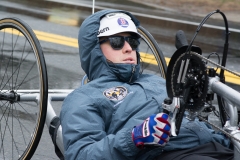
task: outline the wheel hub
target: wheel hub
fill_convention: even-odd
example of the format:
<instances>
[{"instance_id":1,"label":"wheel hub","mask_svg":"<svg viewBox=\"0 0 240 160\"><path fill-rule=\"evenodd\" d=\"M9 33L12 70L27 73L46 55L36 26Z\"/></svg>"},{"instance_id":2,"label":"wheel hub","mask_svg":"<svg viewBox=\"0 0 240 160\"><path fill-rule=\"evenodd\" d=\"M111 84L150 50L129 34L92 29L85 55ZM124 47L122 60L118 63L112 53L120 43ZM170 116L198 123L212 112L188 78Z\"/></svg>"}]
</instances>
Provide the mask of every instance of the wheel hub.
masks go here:
<instances>
[{"instance_id":1,"label":"wheel hub","mask_svg":"<svg viewBox=\"0 0 240 160\"><path fill-rule=\"evenodd\" d=\"M0 91L0 100L5 100L11 102L9 103L14 103L19 100L20 96L15 92L13 90L6 92Z\"/></svg>"}]
</instances>

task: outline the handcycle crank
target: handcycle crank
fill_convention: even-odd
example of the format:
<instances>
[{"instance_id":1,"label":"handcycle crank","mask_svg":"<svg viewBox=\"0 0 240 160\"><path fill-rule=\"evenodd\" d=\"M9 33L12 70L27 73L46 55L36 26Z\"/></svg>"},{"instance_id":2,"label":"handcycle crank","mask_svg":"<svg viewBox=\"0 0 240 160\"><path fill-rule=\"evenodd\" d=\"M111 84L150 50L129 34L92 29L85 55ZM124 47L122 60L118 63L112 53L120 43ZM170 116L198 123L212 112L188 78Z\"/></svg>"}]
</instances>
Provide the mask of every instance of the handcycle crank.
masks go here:
<instances>
[{"instance_id":1,"label":"handcycle crank","mask_svg":"<svg viewBox=\"0 0 240 160\"><path fill-rule=\"evenodd\" d=\"M205 121L201 118L205 118L206 122L213 127L218 129L236 141L240 142L240 140L230 134L225 133L229 132L229 128L239 128L236 123L228 119L238 119L238 114L233 112L227 115L226 112L226 105L222 102L232 103L228 107L236 111L236 106L239 107L240 101L239 104L236 96L240 96L239 92L225 85L224 70L228 71L236 76L240 77L240 74L230 70L225 67L227 57L228 45L228 38L229 34L227 21L225 15L221 11L217 10L216 11L209 13L202 21L198 27L192 40L189 45L183 31L177 31L175 45L177 49L170 61L167 69L166 86L168 96L162 105L163 109L163 112L168 113L170 117L171 129L171 136L177 136L179 132L183 117L184 116L190 120L194 120L197 116L200 120ZM193 42L204 23L213 13L219 13L222 15L225 22L226 32L225 42L223 52L222 64L221 65L210 60L202 56L202 50L198 46L194 46ZM211 122L207 121L209 113L213 111L216 108L210 103L213 99L215 92L217 95L219 112L221 113L220 118L223 128L214 126ZM207 63L210 63L221 69L219 74L212 68L207 68Z\"/></svg>"}]
</instances>

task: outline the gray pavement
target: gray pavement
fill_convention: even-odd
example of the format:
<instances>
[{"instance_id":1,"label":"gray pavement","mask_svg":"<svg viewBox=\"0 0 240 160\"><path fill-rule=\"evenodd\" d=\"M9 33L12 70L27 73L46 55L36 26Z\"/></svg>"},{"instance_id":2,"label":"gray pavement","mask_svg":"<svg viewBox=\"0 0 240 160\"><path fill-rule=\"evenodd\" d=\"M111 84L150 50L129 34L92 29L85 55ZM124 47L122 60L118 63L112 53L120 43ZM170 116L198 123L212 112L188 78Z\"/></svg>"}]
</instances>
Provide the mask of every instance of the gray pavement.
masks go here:
<instances>
[{"instance_id":1,"label":"gray pavement","mask_svg":"<svg viewBox=\"0 0 240 160\"><path fill-rule=\"evenodd\" d=\"M95 12L102 9L110 8L128 10L132 12L136 17L140 19L141 25L145 27L154 37L160 45L166 42L169 44L174 45L176 32L180 29L184 30L189 41L192 39L197 27L201 21L203 17L199 16L195 16L183 14L179 14L168 10L164 10L164 7L161 7L161 9L149 7L142 4L133 2L125 1L113 1L115 2L99 0L95 2L95 6L94 10ZM77 20L74 24L79 26L84 19L92 12L92 1L76 0L50 0L44 1L40 3L36 0L24 0L20 3L16 0L4 0L0 5L4 10L16 13L19 13L33 16L47 20L49 20L49 17L58 17L59 14L64 18L72 19ZM207 22L204 28L201 29L200 33L195 40L195 45L201 46L202 50L206 52L212 52L214 48L221 48L223 45L224 35L223 37L224 25L223 20L221 19L210 18ZM228 21L230 29L231 34L229 40L229 54L239 55L240 28L240 24L232 21ZM174 51L170 52L163 52L166 56L170 57ZM207 37L207 41L203 38ZM18 2L17 4L12 2ZM208 34L211 33L211 36Z\"/></svg>"}]
</instances>

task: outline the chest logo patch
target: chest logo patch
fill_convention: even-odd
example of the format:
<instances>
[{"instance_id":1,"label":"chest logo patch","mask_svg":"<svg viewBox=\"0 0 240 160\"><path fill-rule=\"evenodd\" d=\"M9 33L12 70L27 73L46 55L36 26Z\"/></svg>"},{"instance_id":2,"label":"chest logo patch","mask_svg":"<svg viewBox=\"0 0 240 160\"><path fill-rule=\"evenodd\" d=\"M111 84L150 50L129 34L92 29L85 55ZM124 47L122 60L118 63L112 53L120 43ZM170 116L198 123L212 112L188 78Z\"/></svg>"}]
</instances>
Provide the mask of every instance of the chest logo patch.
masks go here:
<instances>
[{"instance_id":1,"label":"chest logo patch","mask_svg":"<svg viewBox=\"0 0 240 160\"><path fill-rule=\"evenodd\" d=\"M111 100L118 101L123 99L127 94L127 89L125 87L119 86L118 87L114 87L106 90L103 92L103 95L107 98Z\"/></svg>"}]
</instances>

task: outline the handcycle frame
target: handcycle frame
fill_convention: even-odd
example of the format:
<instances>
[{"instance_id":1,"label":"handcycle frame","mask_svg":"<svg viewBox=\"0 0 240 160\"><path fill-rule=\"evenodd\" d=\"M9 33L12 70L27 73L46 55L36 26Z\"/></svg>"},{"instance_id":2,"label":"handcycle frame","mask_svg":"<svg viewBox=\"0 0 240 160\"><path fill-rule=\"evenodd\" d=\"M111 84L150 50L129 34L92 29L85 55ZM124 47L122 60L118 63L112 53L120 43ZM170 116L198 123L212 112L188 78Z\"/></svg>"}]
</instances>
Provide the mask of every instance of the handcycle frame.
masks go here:
<instances>
[{"instance_id":1,"label":"handcycle frame","mask_svg":"<svg viewBox=\"0 0 240 160\"><path fill-rule=\"evenodd\" d=\"M237 110L240 109L240 93L229 87L225 84L219 81L219 77L214 77L210 79L208 87L211 92L215 93L220 96L225 100L228 112L230 118L227 122L225 127L231 135L240 140L240 134L239 127L237 123L238 115ZM63 141L62 136L62 129L60 124L59 119L54 110L51 103L54 101L63 101L68 94L74 90L61 90L55 89L53 90L48 90L47 109L45 123L48 128L54 144L60 151L62 153L64 153ZM25 102L31 101L39 103L39 90L18 90L19 96L19 101L27 101ZM163 78L166 73L166 65L161 52L157 49L158 56L155 55L156 60L158 58L157 62L161 63L162 67L161 76L162 74ZM234 153L235 151L234 159L240 159L240 143L234 139L231 140L234 146ZM150 38L149 42L154 43L155 47L158 47L157 44L152 37L148 32L146 32L144 28L140 28L141 30L147 33L147 37L144 38ZM86 83L86 79L82 79L82 84ZM1 90L2 93L6 93L8 91Z\"/></svg>"}]
</instances>

